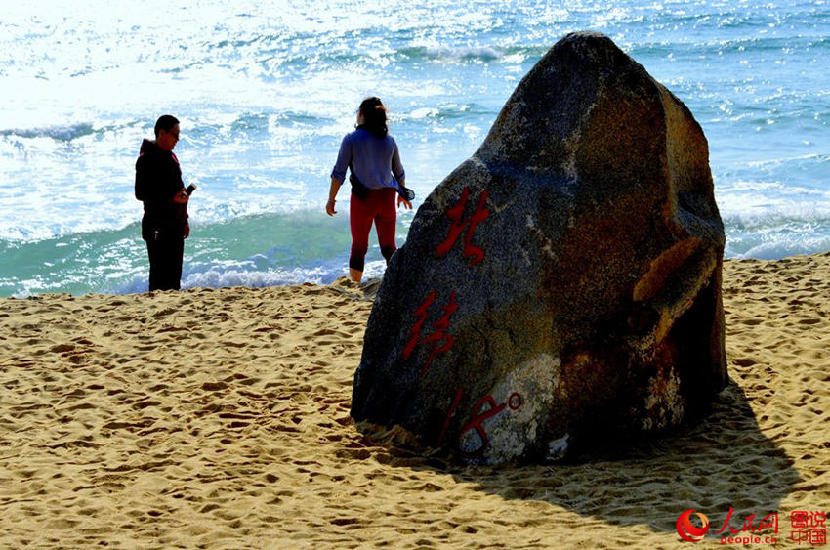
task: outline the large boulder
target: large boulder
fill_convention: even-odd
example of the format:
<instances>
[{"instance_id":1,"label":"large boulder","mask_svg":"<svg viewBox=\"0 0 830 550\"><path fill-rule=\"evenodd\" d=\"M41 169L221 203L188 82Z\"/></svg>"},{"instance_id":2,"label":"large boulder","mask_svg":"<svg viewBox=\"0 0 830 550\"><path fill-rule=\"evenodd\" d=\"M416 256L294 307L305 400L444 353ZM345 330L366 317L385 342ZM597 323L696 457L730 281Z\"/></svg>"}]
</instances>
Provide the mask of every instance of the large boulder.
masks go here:
<instances>
[{"instance_id":1,"label":"large boulder","mask_svg":"<svg viewBox=\"0 0 830 550\"><path fill-rule=\"evenodd\" d=\"M407 239L389 265L368 322L361 361L355 373L352 415L364 432L382 428L476 464L559 458L575 442L590 443L665 431L701 414L726 381L721 275L725 235L714 195L705 135L685 105L604 35L584 32L566 35L522 79L477 152L452 172L426 199L413 220Z\"/></svg>"}]
</instances>

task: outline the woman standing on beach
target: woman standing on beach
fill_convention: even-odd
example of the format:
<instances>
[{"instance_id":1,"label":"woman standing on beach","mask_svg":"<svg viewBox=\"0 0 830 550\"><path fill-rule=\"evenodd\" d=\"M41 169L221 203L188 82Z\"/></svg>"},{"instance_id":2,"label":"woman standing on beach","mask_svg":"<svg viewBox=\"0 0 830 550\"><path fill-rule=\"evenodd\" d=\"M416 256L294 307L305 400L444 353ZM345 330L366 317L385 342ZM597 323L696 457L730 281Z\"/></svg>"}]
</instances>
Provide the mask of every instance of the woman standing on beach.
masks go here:
<instances>
[{"instance_id":1,"label":"woman standing on beach","mask_svg":"<svg viewBox=\"0 0 830 550\"><path fill-rule=\"evenodd\" d=\"M394 138L388 134L386 109L379 98L371 97L364 100L358 108L356 130L346 135L342 142L336 163L331 174L331 185L326 210L329 216L336 214L335 198L345 179L347 168L351 170L350 182L352 186L350 215L351 221L352 244L349 265L351 279L359 283L362 277L365 255L368 249L368 236L374 221L382 254L388 263L396 249L395 238L396 211L395 200L396 192L400 194L397 198L397 206L404 204L407 209L411 209L414 193L405 188L404 173Z\"/></svg>"}]
</instances>

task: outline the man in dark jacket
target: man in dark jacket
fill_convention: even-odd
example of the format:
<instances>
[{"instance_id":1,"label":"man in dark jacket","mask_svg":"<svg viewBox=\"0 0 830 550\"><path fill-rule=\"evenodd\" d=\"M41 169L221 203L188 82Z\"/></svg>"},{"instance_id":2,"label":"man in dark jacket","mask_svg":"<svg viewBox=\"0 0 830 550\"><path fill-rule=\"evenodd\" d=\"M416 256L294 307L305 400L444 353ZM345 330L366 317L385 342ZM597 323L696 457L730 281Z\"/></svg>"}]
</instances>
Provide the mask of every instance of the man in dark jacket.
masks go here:
<instances>
[{"instance_id":1,"label":"man in dark jacket","mask_svg":"<svg viewBox=\"0 0 830 550\"><path fill-rule=\"evenodd\" d=\"M144 140L136 164L135 196L144 203L144 216L142 222L142 236L147 245L150 266L149 277L149 291L160 290L180 289L183 262L184 240L189 234L187 210L188 194L184 187L179 162L173 151L179 139L179 121L171 115L162 115L154 126L155 141Z\"/></svg>"}]
</instances>

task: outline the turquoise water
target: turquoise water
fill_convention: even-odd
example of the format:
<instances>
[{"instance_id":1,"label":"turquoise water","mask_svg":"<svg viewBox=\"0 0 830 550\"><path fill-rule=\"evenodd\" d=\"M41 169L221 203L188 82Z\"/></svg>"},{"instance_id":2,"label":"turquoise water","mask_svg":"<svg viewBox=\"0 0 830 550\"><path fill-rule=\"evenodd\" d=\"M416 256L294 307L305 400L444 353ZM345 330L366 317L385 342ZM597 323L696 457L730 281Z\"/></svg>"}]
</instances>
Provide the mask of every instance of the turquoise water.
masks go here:
<instances>
[{"instance_id":1,"label":"turquoise water","mask_svg":"<svg viewBox=\"0 0 830 550\"><path fill-rule=\"evenodd\" d=\"M147 258L139 228L142 207L133 197L134 164L142 138L151 136L154 118L167 111L181 118L182 139L177 148L187 181L199 186L190 203L192 235L187 242L183 286L269 285L308 281L326 283L346 272L349 246L348 195L342 190L335 219L323 214L331 169L342 136L352 128L356 105L367 95L379 95L388 106L409 184L418 194L416 205L455 167L473 153L521 77L564 33L587 29L604 32L687 104L707 134L717 198L726 227L728 257L774 258L830 250L830 132L830 86L825 72L830 60L830 6L825 2L607 2L442 2L422 0L359 4L329 0L311 3L198 0L181 7L158 1L119 6L101 0L69 5L44 1L4 6L0 32L0 296L22 296L46 292L140 292L146 288ZM383 262L377 247L369 251L367 274L382 274ZM398 236L402 243L412 214L399 217Z\"/></svg>"}]
</instances>

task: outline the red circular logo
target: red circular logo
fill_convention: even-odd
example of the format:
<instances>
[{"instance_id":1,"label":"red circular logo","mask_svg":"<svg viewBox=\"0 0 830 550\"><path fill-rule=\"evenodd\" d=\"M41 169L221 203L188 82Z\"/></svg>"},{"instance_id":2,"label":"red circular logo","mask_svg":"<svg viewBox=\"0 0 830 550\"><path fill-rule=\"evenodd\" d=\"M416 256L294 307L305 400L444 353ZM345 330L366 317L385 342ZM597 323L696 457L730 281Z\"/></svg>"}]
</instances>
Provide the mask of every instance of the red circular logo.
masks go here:
<instances>
[{"instance_id":1,"label":"red circular logo","mask_svg":"<svg viewBox=\"0 0 830 550\"><path fill-rule=\"evenodd\" d=\"M695 513L695 515L700 519L702 526L699 528L692 525L690 519L691 514L695 512L694 509L688 509L678 518L676 526L677 531L683 540L691 542L699 542L709 530L709 520L703 513Z\"/></svg>"}]
</instances>

